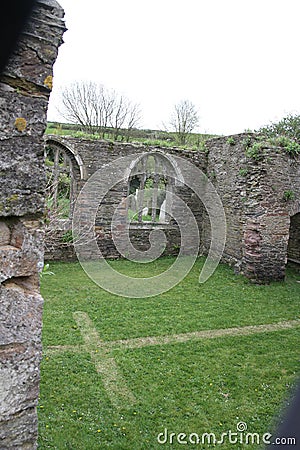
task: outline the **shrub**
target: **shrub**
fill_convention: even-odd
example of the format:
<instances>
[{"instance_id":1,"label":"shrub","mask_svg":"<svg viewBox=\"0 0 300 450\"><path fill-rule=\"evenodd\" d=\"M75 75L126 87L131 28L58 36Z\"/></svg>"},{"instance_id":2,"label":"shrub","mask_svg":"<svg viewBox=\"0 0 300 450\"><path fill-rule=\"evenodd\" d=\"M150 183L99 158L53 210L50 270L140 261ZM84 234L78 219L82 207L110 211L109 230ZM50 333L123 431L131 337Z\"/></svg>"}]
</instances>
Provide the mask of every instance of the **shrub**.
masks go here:
<instances>
[{"instance_id":1,"label":"shrub","mask_svg":"<svg viewBox=\"0 0 300 450\"><path fill-rule=\"evenodd\" d=\"M262 153L263 143L261 142L255 142L248 148L246 152L246 156L255 160L259 160L262 159L263 155Z\"/></svg>"},{"instance_id":2,"label":"shrub","mask_svg":"<svg viewBox=\"0 0 300 450\"><path fill-rule=\"evenodd\" d=\"M235 141L234 136L233 138L232 136L228 138L226 142L228 142L226 143L232 146L235 145L236 142Z\"/></svg>"},{"instance_id":3,"label":"shrub","mask_svg":"<svg viewBox=\"0 0 300 450\"><path fill-rule=\"evenodd\" d=\"M295 195L293 191L291 190L286 190L283 195L284 200L286 201L293 200L295 197Z\"/></svg>"}]
</instances>

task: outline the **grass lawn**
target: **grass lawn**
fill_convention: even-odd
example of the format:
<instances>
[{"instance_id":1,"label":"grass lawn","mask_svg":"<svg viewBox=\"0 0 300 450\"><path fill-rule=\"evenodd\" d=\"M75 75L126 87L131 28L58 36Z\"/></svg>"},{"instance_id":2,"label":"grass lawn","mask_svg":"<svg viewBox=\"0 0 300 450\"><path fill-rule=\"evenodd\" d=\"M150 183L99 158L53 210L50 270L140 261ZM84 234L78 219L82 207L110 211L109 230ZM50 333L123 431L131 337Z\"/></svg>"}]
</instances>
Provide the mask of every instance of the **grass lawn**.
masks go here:
<instances>
[{"instance_id":1,"label":"grass lawn","mask_svg":"<svg viewBox=\"0 0 300 450\"><path fill-rule=\"evenodd\" d=\"M41 386L39 406L39 449L103 449L128 450L177 449L185 447L177 442L177 435L184 432L189 439L191 433L215 433L217 439L230 430L235 433L239 422L247 423L247 432L262 434L273 431L276 418L297 379L299 371L299 326L250 334L200 338L177 341L176 335L206 330L216 330L254 325L275 324L300 318L300 275L289 269L286 282L260 286L253 285L224 265L220 265L212 277L203 285L198 284L199 272L204 260L199 259L190 273L180 284L162 295L146 299L133 299L117 297L102 290L90 280L77 263L53 263L50 268L56 275L43 276L41 290L45 299L43 333L44 354L42 363ZM140 265L127 261L111 261L115 269L136 276L149 276L165 270L173 262L173 258L162 258L152 263ZM255 444L233 444L225 440L224 444L187 444L186 448L255 449L263 446ZM156 437L168 429L168 444L160 444ZM171 335L174 339L167 343L162 337ZM177 434L170 438L172 432Z\"/></svg>"}]
</instances>

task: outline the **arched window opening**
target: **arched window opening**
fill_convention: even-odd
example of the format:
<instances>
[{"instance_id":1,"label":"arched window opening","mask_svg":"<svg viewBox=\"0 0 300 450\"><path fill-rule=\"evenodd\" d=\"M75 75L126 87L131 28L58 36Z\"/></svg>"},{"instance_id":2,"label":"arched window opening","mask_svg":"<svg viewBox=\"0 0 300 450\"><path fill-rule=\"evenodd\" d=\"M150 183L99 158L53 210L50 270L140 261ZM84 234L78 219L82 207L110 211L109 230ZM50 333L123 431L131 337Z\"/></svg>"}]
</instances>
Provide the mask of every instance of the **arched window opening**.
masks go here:
<instances>
[{"instance_id":1,"label":"arched window opening","mask_svg":"<svg viewBox=\"0 0 300 450\"><path fill-rule=\"evenodd\" d=\"M169 199L173 184L169 175L169 169L168 165L160 155L156 154L151 154L144 157L138 161L131 173L128 184L128 218L130 222L137 222L166 223L170 221L170 216L167 212L167 202Z\"/></svg>"},{"instance_id":2,"label":"arched window opening","mask_svg":"<svg viewBox=\"0 0 300 450\"><path fill-rule=\"evenodd\" d=\"M287 255L289 261L294 262L292 263L300 264L300 212L291 217L290 223L289 236Z\"/></svg>"},{"instance_id":3,"label":"arched window opening","mask_svg":"<svg viewBox=\"0 0 300 450\"><path fill-rule=\"evenodd\" d=\"M45 159L47 179L46 196L46 201L48 212L52 219L69 219L72 214L74 200L74 177L73 164L71 159L63 149L58 146L47 145L45 148Z\"/></svg>"}]
</instances>

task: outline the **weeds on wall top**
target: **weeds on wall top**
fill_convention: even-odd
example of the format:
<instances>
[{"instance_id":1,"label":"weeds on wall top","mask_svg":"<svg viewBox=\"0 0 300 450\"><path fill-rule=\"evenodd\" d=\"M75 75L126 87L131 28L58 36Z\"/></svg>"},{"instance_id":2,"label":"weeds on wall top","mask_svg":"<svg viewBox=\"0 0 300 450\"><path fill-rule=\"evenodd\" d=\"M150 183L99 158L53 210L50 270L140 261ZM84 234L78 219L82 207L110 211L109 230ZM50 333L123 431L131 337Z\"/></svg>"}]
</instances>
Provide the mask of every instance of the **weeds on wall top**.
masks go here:
<instances>
[{"instance_id":1,"label":"weeds on wall top","mask_svg":"<svg viewBox=\"0 0 300 450\"><path fill-rule=\"evenodd\" d=\"M273 146L280 147L288 154L291 156L297 156L300 152L300 115L295 115L290 114L276 123L272 123L265 127L260 128L258 131L260 138L265 140L268 144Z\"/></svg>"},{"instance_id":2,"label":"weeds on wall top","mask_svg":"<svg viewBox=\"0 0 300 450\"><path fill-rule=\"evenodd\" d=\"M300 144L294 140L285 136L280 136L276 137L272 137L267 140L268 143L277 147L282 147L283 150L291 156L295 156L299 154L300 154Z\"/></svg>"},{"instance_id":3,"label":"weeds on wall top","mask_svg":"<svg viewBox=\"0 0 300 450\"><path fill-rule=\"evenodd\" d=\"M227 144L228 144L232 146L234 146L236 143L235 139L233 138L235 137L230 136L232 137L228 137L227 142L226 140Z\"/></svg>"},{"instance_id":4,"label":"weeds on wall top","mask_svg":"<svg viewBox=\"0 0 300 450\"><path fill-rule=\"evenodd\" d=\"M288 154L292 157L294 157L300 154L300 144L293 139L283 135L279 136L268 136L261 134L256 137L253 143L253 138L249 137L245 138L243 142L244 147L246 156L255 160L262 160L266 155L263 149L273 148L271 147L281 148L284 152Z\"/></svg>"},{"instance_id":5,"label":"weeds on wall top","mask_svg":"<svg viewBox=\"0 0 300 450\"><path fill-rule=\"evenodd\" d=\"M265 142L262 141L257 139L257 137L255 141L252 140L254 139L249 136L242 141L245 151L246 157L251 158L257 161L263 159L264 155L263 149L268 147Z\"/></svg>"}]
</instances>

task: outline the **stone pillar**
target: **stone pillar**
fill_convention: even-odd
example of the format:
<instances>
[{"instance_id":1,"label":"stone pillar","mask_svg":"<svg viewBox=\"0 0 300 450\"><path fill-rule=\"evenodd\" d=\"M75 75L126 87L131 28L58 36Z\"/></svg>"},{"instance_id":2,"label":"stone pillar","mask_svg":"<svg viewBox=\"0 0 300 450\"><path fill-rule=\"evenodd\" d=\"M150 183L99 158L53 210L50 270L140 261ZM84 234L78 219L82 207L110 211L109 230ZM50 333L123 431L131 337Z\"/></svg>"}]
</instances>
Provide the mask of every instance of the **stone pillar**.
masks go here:
<instances>
[{"instance_id":1,"label":"stone pillar","mask_svg":"<svg viewBox=\"0 0 300 450\"><path fill-rule=\"evenodd\" d=\"M55 61L64 30L63 11L55 0L37 0L36 8L24 30L16 49L0 79L0 286L0 449L35 449L37 437L37 416L36 409L39 391L39 367L41 356L42 299L39 293L39 273L43 266L43 237L42 220L44 209L45 172L44 165L43 135L46 124L46 115L49 95L52 87L52 67Z\"/></svg>"},{"instance_id":2,"label":"stone pillar","mask_svg":"<svg viewBox=\"0 0 300 450\"><path fill-rule=\"evenodd\" d=\"M263 157L258 161L248 161L249 176L247 178L246 189L247 199L244 205L245 220L243 226L242 255L241 269L243 274L253 281L259 283L268 283L272 281L280 281L284 279L287 259L287 248L288 244L290 219L289 212L289 204L284 197L284 192L291 187L288 172L289 156L280 148L265 148Z\"/></svg>"}]
</instances>

